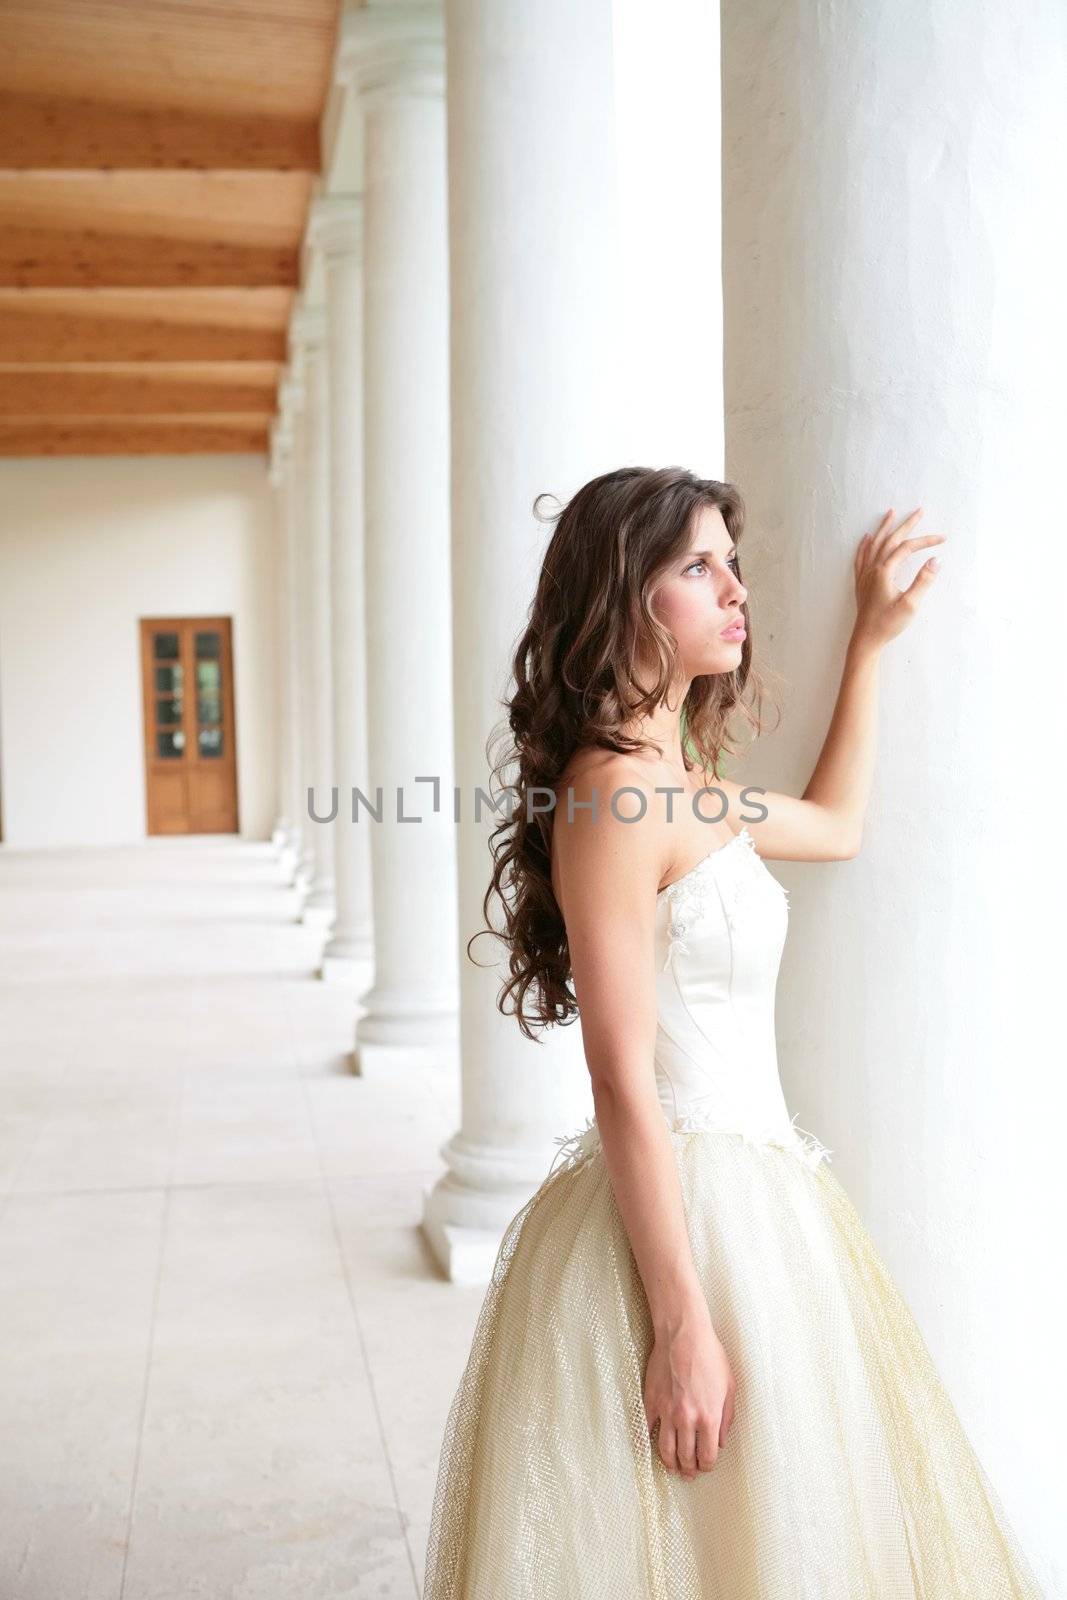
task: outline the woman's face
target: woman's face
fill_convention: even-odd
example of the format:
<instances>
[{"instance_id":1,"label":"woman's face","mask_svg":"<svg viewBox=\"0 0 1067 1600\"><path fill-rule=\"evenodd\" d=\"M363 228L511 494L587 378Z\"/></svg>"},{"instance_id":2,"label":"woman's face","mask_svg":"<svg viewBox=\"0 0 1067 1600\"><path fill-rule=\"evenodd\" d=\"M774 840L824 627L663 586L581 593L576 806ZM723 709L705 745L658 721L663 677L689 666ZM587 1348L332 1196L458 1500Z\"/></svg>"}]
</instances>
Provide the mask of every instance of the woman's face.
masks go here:
<instances>
[{"instance_id":1,"label":"woman's face","mask_svg":"<svg viewBox=\"0 0 1067 1600\"><path fill-rule=\"evenodd\" d=\"M729 672L740 666L745 631L741 608L748 594L736 573L736 551L719 508L701 506L694 517L688 553L675 560L653 594L652 607L657 618L671 630L678 642L679 671L687 678Z\"/></svg>"}]
</instances>

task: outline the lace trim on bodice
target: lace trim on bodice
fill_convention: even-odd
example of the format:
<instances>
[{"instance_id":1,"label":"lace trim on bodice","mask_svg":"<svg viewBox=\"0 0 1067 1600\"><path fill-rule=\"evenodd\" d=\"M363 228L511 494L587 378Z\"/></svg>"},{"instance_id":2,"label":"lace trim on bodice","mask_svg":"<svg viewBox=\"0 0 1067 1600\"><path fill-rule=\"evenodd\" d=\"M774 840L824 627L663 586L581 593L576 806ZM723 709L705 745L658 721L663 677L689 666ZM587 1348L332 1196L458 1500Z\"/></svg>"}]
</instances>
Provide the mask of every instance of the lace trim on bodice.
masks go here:
<instances>
[{"instance_id":1,"label":"lace trim on bodice","mask_svg":"<svg viewBox=\"0 0 1067 1600\"><path fill-rule=\"evenodd\" d=\"M711 852L679 879L660 892L669 904L668 946L662 970L667 970L675 954L689 954L687 939L699 926L707 915L709 887L708 883L712 870L727 853L733 852L738 869L720 885L724 910L731 933L736 934L744 919L748 891L756 877L766 870L755 848L755 842L747 827L743 827L732 840ZM784 898L788 909L788 891L773 875L767 874Z\"/></svg>"}]
</instances>

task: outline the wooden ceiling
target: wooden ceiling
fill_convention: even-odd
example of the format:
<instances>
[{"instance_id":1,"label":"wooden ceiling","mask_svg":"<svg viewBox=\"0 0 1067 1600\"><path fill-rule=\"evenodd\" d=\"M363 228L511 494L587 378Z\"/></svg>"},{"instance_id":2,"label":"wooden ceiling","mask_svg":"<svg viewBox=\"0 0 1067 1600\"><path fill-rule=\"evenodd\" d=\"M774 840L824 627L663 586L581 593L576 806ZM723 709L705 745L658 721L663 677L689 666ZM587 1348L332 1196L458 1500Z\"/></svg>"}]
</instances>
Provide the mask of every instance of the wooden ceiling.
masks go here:
<instances>
[{"instance_id":1,"label":"wooden ceiling","mask_svg":"<svg viewBox=\"0 0 1067 1600\"><path fill-rule=\"evenodd\" d=\"M0 455L31 455L266 450L311 191L319 166L319 124L327 98L339 0L2 0L0 7Z\"/></svg>"}]
</instances>

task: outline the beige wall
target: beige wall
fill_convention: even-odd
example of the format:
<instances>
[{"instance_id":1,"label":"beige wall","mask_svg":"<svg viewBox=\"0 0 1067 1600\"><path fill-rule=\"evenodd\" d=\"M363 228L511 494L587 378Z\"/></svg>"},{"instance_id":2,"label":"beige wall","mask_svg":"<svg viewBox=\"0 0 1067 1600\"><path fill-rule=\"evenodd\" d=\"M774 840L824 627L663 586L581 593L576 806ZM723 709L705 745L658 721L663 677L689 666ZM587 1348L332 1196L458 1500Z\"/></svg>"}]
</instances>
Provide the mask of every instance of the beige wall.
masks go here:
<instances>
[{"instance_id":1,"label":"beige wall","mask_svg":"<svg viewBox=\"0 0 1067 1600\"><path fill-rule=\"evenodd\" d=\"M233 620L240 834L266 838L275 814L275 629L273 512L265 460L258 456L149 456L0 460L0 777L4 845L32 848L136 841L146 835L138 618L155 615L229 614Z\"/></svg>"}]
</instances>

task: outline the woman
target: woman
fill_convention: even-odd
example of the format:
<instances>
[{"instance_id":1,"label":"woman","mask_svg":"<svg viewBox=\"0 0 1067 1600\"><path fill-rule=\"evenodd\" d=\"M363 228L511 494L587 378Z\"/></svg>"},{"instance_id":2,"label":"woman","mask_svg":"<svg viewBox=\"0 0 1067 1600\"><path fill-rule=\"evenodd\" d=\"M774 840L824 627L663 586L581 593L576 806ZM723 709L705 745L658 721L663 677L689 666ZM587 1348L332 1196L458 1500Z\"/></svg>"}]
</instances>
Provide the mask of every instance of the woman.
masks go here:
<instances>
[{"instance_id":1,"label":"woman","mask_svg":"<svg viewBox=\"0 0 1067 1600\"><path fill-rule=\"evenodd\" d=\"M526 1034L579 1016L596 1117L564 1145L541 1187L507 1227L446 1428L428 1543L425 1600L1020 1600L1040 1593L935 1370L919 1331L829 1164L830 1151L790 1121L777 1070L773 999L788 917L787 897L764 860L846 860L858 854L874 764L878 663L882 648L913 620L938 566L931 557L902 592L893 577L905 557L943 539L912 534L919 510L894 527L890 511L854 553L857 613L827 739L802 798L743 788L716 775L735 713L760 726L744 692L756 687L748 599L737 557L744 513L735 488L679 470L621 469L588 482L559 515L515 662L510 717L517 803L495 833L492 894L502 903L510 976L501 993ZM553 810L524 804L535 788L556 796Z\"/></svg>"}]
</instances>

